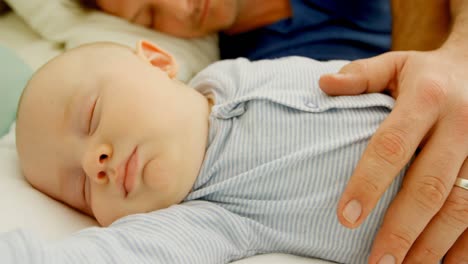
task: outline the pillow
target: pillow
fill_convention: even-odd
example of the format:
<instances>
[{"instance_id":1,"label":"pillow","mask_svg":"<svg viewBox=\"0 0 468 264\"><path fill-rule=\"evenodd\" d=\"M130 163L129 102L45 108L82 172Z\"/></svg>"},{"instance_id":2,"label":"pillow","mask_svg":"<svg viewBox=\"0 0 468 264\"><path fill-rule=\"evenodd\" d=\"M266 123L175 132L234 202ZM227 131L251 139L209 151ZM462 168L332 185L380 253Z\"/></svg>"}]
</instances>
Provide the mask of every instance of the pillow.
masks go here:
<instances>
[{"instance_id":1,"label":"pillow","mask_svg":"<svg viewBox=\"0 0 468 264\"><path fill-rule=\"evenodd\" d=\"M213 35L202 38L192 39L183 39L171 36L132 24L122 19L95 10L83 10L75 0L6 0L12 9L34 30L45 39L63 44L65 50L87 43L99 41L111 41L134 47L139 39L146 39L155 43L170 52L176 59L179 65L178 80L188 81L193 75L212 62L219 58L219 53L217 45L217 37Z\"/></svg>"},{"instance_id":2,"label":"pillow","mask_svg":"<svg viewBox=\"0 0 468 264\"><path fill-rule=\"evenodd\" d=\"M11 50L4 47L0 46L0 137L8 132L8 129L15 119L18 100L24 87L32 74L32 69L28 66Z\"/></svg>"}]
</instances>

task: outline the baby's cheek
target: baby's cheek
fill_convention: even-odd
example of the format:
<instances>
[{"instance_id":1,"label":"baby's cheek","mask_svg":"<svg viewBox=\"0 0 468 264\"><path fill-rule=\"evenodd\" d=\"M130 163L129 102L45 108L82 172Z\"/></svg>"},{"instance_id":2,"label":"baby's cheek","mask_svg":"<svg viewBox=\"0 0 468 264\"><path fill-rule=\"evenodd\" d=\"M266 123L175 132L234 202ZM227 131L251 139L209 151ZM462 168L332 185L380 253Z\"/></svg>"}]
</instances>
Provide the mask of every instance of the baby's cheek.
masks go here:
<instances>
[{"instance_id":1,"label":"baby's cheek","mask_svg":"<svg viewBox=\"0 0 468 264\"><path fill-rule=\"evenodd\" d=\"M143 184L146 185L145 187L151 190L160 195L166 193L171 193L174 187L174 179L171 175L170 171L167 170L159 160L153 159L146 165L142 176L143 180Z\"/></svg>"},{"instance_id":2,"label":"baby's cheek","mask_svg":"<svg viewBox=\"0 0 468 264\"><path fill-rule=\"evenodd\" d=\"M148 200L153 201L150 210L146 211L152 211L162 209L182 202L188 193L186 189L187 184L182 180L174 170L170 169L170 166L165 166L165 164L156 160L151 160L145 167L143 174L143 181L144 187L147 191Z\"/></svg>"}]
</instances>

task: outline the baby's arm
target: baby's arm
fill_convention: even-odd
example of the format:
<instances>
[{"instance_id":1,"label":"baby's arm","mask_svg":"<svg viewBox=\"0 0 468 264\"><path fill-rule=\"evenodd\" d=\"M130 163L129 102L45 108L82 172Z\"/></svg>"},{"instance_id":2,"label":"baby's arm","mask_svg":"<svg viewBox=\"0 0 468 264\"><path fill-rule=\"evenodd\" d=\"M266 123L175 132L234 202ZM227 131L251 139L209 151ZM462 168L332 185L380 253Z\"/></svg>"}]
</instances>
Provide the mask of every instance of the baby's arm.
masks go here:
<instances>
[{"instance_id":1,"label":"baby's arm","mask_svg":"<svg viewBox=\"0 0 468 264\"><path fill-rule=\"evenodd\" d=\"M243 218L229 212L218 206L208 202L194 201L155 212L130 216L120 219L107 228L89 228L77 233L70 237L56 243L47 243L24 231L15 231L0 235L0 262L5 264L14 263L162 263L166 264L175 263L227 263L233 260L249 256L248 248L249 244L249 234Z\"/></svg>"}]
</instances>

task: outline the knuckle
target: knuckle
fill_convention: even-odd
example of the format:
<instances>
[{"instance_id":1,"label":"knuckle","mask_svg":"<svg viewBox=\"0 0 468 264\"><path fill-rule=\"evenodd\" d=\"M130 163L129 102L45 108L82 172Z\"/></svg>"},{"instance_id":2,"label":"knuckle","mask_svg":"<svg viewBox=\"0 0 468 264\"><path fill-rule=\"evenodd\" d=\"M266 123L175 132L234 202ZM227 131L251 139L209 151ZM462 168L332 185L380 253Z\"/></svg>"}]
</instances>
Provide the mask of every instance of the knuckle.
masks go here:
<instances>
[{"instance_id":1,"label":"knuckle","mask_svg":"<svg viewBox=\"0 0 468 264\"><path fill-rule=\"evenodd\" d=\"M453 190L445 203L445 208L440 213L441 217L445 222L445 223L458 229L458 228L462 227L466 228L468 225L468 196L464 190L460 191Z\"/></svg>"},{"instance_id":2,"label":"knuckle","mask_svg":"<svg viewBox=\"0 0 468 264\"><path fill-rule=\"evenodd\" d=\"M435 107L439 109L441 108L448 98L448 92L447 85L443 81L430 77L426 77L422 80L420 88L421 90L419 93L421 97L420 98L423 104L424 105L429 108L433 108Z\"/></svg>"},{"instance_id":3,"label":"knuckle","mask_svg":"<svg viewBox=\"0 0 468 264\"><path fill-rule=\"evenodd\" d=\"M365 74L367 71L368 65L366 61L367 60L361 59L357 60L356 60L350 63L346 66L346 70L354 73L358 73Z\"/></svg>"},{"instance_id":4,"label":"knuckle","mask_svg":"<svg viewBox=\"0 0 468 264\"><path fill-rule=\"evenodd\" d=\"M416 181L414 189L409 192L410 194L414 196L414 199L420 207L427 211L435 211L439 209L443 204L446 198L448 191L446 186L444 182L438 177L430 175L420 177L419 181Z\"/></svg>"},{"instance_id":5,"label":"knuckle","mask_svg":"<svg viewBox=\"0 0 468 264\"><path fill-rule=\"evenodd\" d=\"M407 145L404 140L405 134L403 131L395 129L391 129L383 132L380 135L376 137L373 150L377 157L388 164L395 166L397 166L405 162L408 156Z\"/></svg>"},{"instance_id":6,"label":"knuckle","mask_svg":"<svg viewBox=\"0 0 468 264\"><path fill-rule=\"evenodd\" d=\"M401 230L397 232L390 232L389 237L390 241L396 245L396 249L405 252L412 246L413 242L412 235L411 237L411 232L408 230Z\"/></svg>"},{"instance_id":7,"label":"knuckle","mask_svg":"<svg viewBox=\"0 0 468 264\"><path fill-rule=\"evenodd\" d=\"M443 257L444 253L432 247L428 247L424 246L421 252L421 261L417 262L420 263L432 263L437 261L435 260L439 260Z\"/></svg>"},{"instance_id":8,"label":"knuckle","mask_svg":"<svg viewBox=\"0 0 468 264\"><path fill-rule=\"evenodd\" d=\"M369 195L376 194L380 193L382 188L380 187L379 180L375 177L371 177L363 175L361 176L360 176L358 180L360 181L363 192L364 193ZM373 175L377 175L379 174L375 174Z\"/></svg>"}]
</instances>

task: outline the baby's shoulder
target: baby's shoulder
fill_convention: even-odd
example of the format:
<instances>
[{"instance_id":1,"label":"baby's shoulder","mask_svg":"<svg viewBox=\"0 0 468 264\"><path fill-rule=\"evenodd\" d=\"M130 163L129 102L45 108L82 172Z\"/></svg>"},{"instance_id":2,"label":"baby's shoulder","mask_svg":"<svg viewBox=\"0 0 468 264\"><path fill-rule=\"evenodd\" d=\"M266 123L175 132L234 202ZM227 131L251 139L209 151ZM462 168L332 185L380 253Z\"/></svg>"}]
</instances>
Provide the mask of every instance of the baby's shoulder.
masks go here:
<instances>
[{"instance_id":1,"label":"baby's shoulder","mask_svg":"<svg viewBox=\"0 0 468 264\"><path fill-rule=\"evenodd\" d=\"M214 78L218 77L234 79L243 79L245 80L261 78L265 76L280 78L289 77L300 77L305 74L313 74L318 77L323 74L336 72L348 62L343 60L323 61L319 61L306 57L292 56L283 58L252 61L245 58L240 58L228 60L223 60L213 63L197 74L193 80L210 77Z\"/></svg>"},{"instance_id":2,"label":"baby's shoulder","mask_svg":"<svg viewBox=\"0 0 468 264\"><path fill-rule=\"evenodd\" d=\"M276 59L253 61L243 58L219 61L212 64L203 70L192 79L189 85L203 94L214 94L216 98L216 103L220 103L242 97L249 96L288 92L288 94L301 93L318 93L318 80L324 74L338 72L341 67L347 63L346 61L333 61L323 62L304 57L293 56Z\"/></svg>"}]
</instances>

